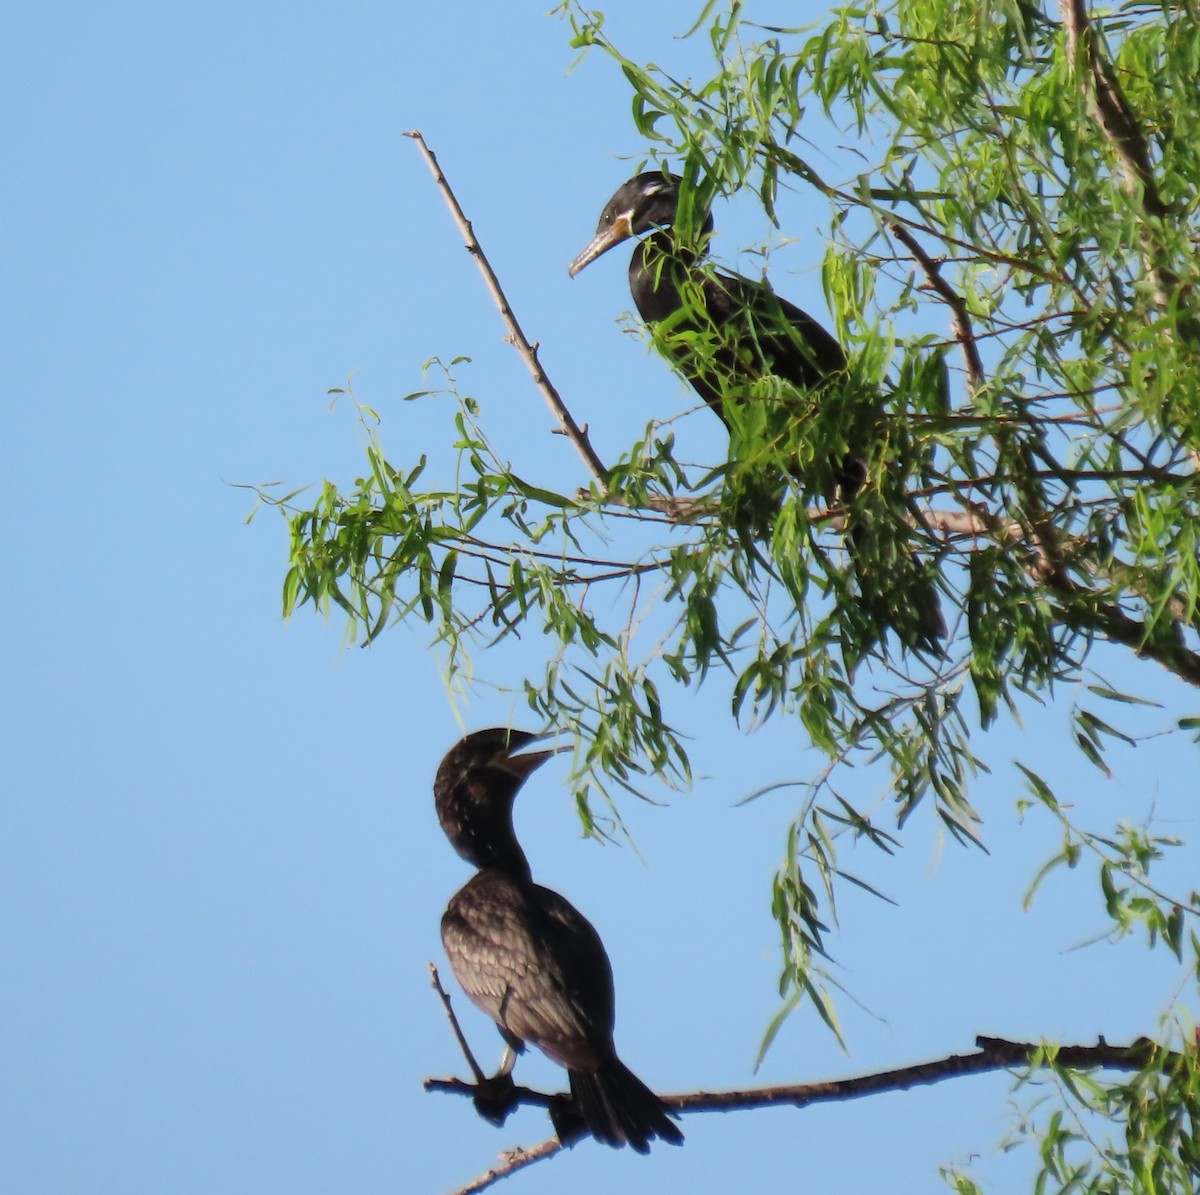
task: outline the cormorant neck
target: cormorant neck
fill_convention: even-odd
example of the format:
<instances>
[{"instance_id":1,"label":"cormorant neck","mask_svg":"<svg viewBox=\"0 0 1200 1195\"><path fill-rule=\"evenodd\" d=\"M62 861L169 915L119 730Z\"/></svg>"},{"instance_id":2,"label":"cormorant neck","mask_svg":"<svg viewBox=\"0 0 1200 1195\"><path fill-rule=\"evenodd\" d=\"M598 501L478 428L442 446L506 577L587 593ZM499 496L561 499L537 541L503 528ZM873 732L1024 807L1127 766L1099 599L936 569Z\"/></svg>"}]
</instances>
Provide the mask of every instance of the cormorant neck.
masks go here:
<instances>
[{"instance_id":1,"label":"cormorant neck","mask_svg":"<svg viewBox=\"0 0 1200 1195\"><path fill-rule=\"evenodd\" d=\"M459 853L478 869L492 869L502 871L516 879L531 880L531 868L513 830L510 816L506 825L491 827L468 843L469 852L458 846Z\"/></svg>"},{"instance_id":2,"label":"cormorant neck","mask_svg":"<svg viewBox=\"0 0 1200 1195\"><path fill-rule=\"evenodd\" d=\"M490 868L506 872L515 878L527 880L531 878L530 866L516 837L512 817L513 802L521 782L506 771L488 768L475 770L461 777L448 791L437 794L437 812L443 829L458 854L479 869Z\"/></svg>"},{"instance_id":3,"label":"cormorant neck","mask_svg":"<svg viewBox=\"0 0 1200 1195\"><path fill-rule=\"evenodd\" d=\"M643 238L635 248L630 260L629 281L631 292L640 315L648 323L655 323L667 318L679 310L682 304L680 290L689 269L696 261L697 253L680 248L676 243L672 230L668 228L659 228Z\"/></svg>"}]
</instances>

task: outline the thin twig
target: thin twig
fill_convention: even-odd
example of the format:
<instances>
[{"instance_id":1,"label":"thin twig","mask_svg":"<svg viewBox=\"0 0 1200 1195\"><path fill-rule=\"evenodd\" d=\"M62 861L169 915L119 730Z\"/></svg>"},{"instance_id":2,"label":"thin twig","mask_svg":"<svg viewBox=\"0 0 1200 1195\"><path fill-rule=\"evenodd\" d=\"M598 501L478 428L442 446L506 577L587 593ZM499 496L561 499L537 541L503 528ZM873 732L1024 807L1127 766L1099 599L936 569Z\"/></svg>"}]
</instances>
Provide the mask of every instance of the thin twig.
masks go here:
<instances>
[{"instance_id":1,"label":"thin twig","mask_svg":"<svg viewBox=\"0 0 1200 1195\"><path fill-rule=\"evenodd\" d=\"M571 441L602 488L606 488L608 471L591 445L585 428L579 427L540 364L537 345L527 339L475 234L472 225L461 208L434 154L419 131L413 130L403 134L416 142L427 163L461 233L468 250L475 259L509 332L509 340L527 364L537 386L547 400L565 435Z\"/></svg>"},{"instance_id":2,"label":"thin twig","mask_svg":"<svg viewBox=\"0 0 1200 1195\"><path fill-rule=\"evenodd\" d=\"M501 1165L491 1169L474 1181L456 1190L452 1195L475 1195L519 1170L534 1163L555 1155L565 1147L557 1138L551 1138L539 1145L528 1149L517 1148L504 1152L501 1156Z\"/></svg>"},{"instance_id":3,"label":"thin twig","mask_svg":"<svg viewBox=\"0 0 1200 1195\"><path fill-rule=\"evenodd\" d=\"M893 220L889 225L889 231L908 248L920 266L930 287L945 301L953 314L952 326L955 339L962 348L966 367L968 387L972 394L978 393L984 385L985 376L983 363L972 328L968 310L964 299L942 277L939 264L931 258L908 229Z\"/></svg>"},{"instance_id":4,"label":"thin twig","mask_svg":"<svg viewBox=\"0 0 1200 1195\"><path fill-rule=\"evenodd\" d=\"M432 985L438 994L461 1050L478 1084L486 1082L486 1075L475 1059L462 1031L452 1007L450 997L441 984L436 964L430 963L429 968Z\"/></svg>"}]
</instances>

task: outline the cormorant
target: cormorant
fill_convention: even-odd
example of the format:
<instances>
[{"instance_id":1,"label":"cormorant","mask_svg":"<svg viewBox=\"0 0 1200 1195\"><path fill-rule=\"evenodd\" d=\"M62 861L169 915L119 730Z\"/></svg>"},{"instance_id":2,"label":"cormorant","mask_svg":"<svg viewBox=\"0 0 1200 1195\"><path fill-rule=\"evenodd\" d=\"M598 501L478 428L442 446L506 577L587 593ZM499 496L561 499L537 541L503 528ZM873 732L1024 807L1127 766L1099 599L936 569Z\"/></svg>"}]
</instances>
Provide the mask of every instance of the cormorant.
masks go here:
<instances>
[{"instance_id":1,"label":"cormorant","mask_svg":"<svg viewBox=\"0 0 1200 1195\"><path fill-rule=\"evenodd\" d=\"M618 1059L613 1040L614 994L611 965L595 928L564 897L532 882L530 867L513 829L512 804L525 779L556 751L515 754L541 737L524 731L497 728L471 733L454 746L441 762L433 785L439 822L456 851L479 871L451 900L441 922L442 940L453 972L472 1002L493 1019L511 1051L518 1052L530 1041L568 1071L572 1107L552 1113L559 1136L565 1139L578 1132L580 1121L600 1142L645 1153L654 1137L679 1145L684 1137L657 1096ZM506 1077L516 1057L508 1051L497 1078Z\"/></svg>"},{"instance_id":2,"label":"cormorant","mask_svg":"<svg viewBox=\"0 0 1200 1195\"><path fill-rule=\"evenodd\" d=\"M675 336L669 344L674 364L728 427L731 422L724 403L745 390L746 385L770 373L803 389L814 389L845 369L848 361L840 344L824 327L805 312L777 296L767 283L693 269L696 257L679 246L671 231L678 210L680 178L649 170L624 183L604 207L594 238L568 268L572 277L605 252L630 237L650 232L635 249L629 265L630 290L639 313L648 326L658 324L685 310L685 315L672 328L679 333L698 333L700 337ZM707 315L707 327L686 313L688 285L698 288L689 302L702 305ZM711 214L702 227L702 240L712 233Z\"/></svg>"},{"instance_id":3,"label":"cormorant","mask_svg":"<svg viewBox=\"0 0 1200 1195\"><path fill-rule=\"evenodd\" d=\"M625 182L605 205L593 240L568 267L571 277L620 242L647 232L634 250L629 267L629 284L636 307L646 324L670 332L657 342L675 367L730 429L752 386L768 376L776 376L801 391L817 392L847 370L847 360L843 347L815 318L775 294L768 283L696 268L697 254L678 244L672 230L678 212L681 178L658 171L646 171ZM935 586L917 557L903 550L867 566L871 525L850 506L867 479L865 454L854 448L872 434L880 413L872 403L843 412L853 422L842 430L852 449L829 464L832 487L832 494L846 509L850 550L862 598L879 624L892 626L905 644L934 650L946 633ZM712 233L712 218L707 215L700 230L701 243ZM896 592L906 594L911 608L897 609Z\"/></svg>"}]
</instances>

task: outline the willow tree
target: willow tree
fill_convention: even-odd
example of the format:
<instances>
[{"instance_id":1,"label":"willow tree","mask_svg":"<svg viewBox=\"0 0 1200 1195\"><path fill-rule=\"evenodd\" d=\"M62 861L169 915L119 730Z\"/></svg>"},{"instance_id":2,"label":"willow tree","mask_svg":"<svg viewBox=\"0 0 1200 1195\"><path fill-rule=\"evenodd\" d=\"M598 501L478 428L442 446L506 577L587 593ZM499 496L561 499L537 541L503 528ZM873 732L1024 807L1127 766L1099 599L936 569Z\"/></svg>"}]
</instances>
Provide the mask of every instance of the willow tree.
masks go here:
<instances>
[{"instance_id":1,"label":"willow tree","mask_svg":"<svg viewBox=\"0 0 1200 1195\"><path fill-rule=\"evenodd\" d=\"M707 81L683 81L627 59L607 37L601 14L565 4L576 47L620 64L648 157L681 175L687 209L702 214L717 196L752 192L770 217L785 188L826 213L825 295L851 364L816 396L767 376L746 389L728 455L697 469L677 461L670 427L653 425L616 460L601 460L514 321L512 335L579 453L579 487L563 493L501 459L488 440L486 406L461 397L455 432L459 476L451 489L424 485L425 460L389 458L373 433L364 478L346 493L329 482L310 508L284 502L293 538L284 609L339 607L368 641L402 621L428 624L452 680L497 639L535 628L547 643L544 673L527 681L527 704L542 721L577 735L581 817L649 773L686 785L689 757L670 712L678 690L724 686L734 720L796 719L826 759L791 827L772 902L782 935L782 1015L808 999L836 1032L836 1015L821 963L840 885L837 845L846 834L892 851L915 807L930 802L950 832L971 847L985 834L969 799L993 723L1027 699L1052 700L1066 688L1077 703L1068 743L1101 769L1111 742L1125 738L1126 693L1088 680L1088 657L1104 643L1189 686L1200 685L1200 311L1196 224L1200 195L1200 13L1193 3L1131 5L1115 16L1088 11L1081 0L1046 8L1022 1L897 0L836 11L823 29L762 28L709 4L691 36L709 38L715 67ZM1185 1033L1164 1023L1161 1038L1107 1059L1046 1049L1026 1058L1032 1065L1123 1065L1063 1085L1064 1094L1110 1122L1111 1140L1092 1151L1052 1118L1041 1150L1044 1190L1191 1189L1199 1168L1200 1071ZM1061 833L1046 866L1098 856L1106 912L1118 933L1137 931L1184 960L1197 961L1196 893L1158 891L1149 872L1169 843L1144 827L1076 825L1033 759L1021 759L1030 801L1049 808ZM888 561L920 562L894 575L936 579L947 630L941 652L910 650L890 628L910 594L889 583ZM888 823L844 798L838 779L847 766L887 768L896 805ZM853 139L856 164L834 177L806 157L806 110ZM849 512L829 503L820 464L844 454L854 425L866 476ZM866 560L849 561L843 531L852 516L870 525ZM1175 733L1195 737L1200 719L1175 710Z\"/></svg>"}]
</instances>

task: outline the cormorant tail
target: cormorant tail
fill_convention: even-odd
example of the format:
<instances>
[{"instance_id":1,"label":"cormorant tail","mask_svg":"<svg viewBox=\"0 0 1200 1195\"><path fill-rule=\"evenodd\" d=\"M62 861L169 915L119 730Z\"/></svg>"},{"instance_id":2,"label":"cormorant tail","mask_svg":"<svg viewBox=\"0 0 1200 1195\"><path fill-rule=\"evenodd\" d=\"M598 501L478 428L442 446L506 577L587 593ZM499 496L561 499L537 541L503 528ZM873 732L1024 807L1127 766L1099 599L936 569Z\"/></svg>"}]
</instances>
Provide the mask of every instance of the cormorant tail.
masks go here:
<instances>
[{"instance_id":1,"label":"cormorant tail","mask_svg":"<svg viewBox=\"0 0 1200 1195\"><path fill-rule=\"evenodd\" d=\"M672 1144L683 1144L683 1133L670 1118L661 1100L618 1059L614 1058L592 1073L569 1071L570 1086L574 1104L588 1131L599 1141L615 1148L627 1144L638 1153L648 1153L650 1140L656 1137Z\"/></svg>"}]
</instances>

